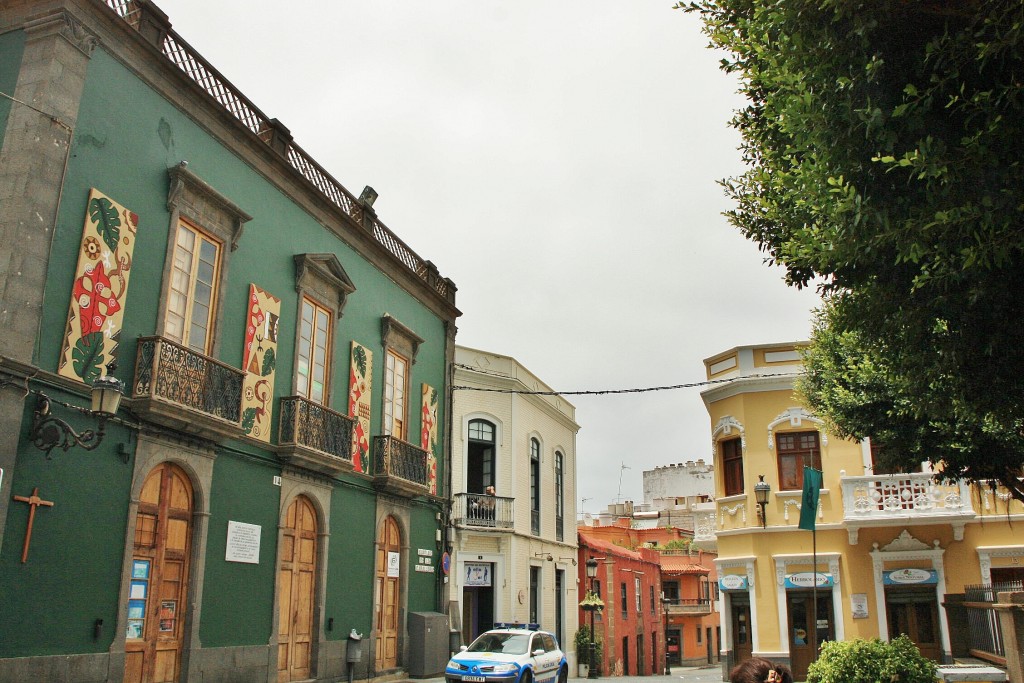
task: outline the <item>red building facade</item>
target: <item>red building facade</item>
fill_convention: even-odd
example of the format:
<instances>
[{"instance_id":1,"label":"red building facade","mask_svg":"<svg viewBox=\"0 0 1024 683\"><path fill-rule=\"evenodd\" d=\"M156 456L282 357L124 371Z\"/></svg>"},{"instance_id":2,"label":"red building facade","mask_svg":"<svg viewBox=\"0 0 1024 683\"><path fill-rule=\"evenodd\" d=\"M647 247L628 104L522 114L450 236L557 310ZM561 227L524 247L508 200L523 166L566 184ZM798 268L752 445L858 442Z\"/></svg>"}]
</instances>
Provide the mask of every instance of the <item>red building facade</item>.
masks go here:
<instances>
[{"instance_id":1,"label":"red building facade","mask_svg":"<svg viewBox=\"0 0 1024 683\"><path fill-rule=\"evenodd\" d=\"M662 674L664 666L664 617L661 600L660 554L655 550L644 548L633 551L579 531L579 576L582 595L592 588L604 601L604 610L594 614L594 630L601 645L602 661L598 663L599 673L605 676ZM591 581L586 574L586 561L592 558L598 561L597 576ZM580 610L580 624L589 624L590 615Z\"/></svg>"}]
</instances>

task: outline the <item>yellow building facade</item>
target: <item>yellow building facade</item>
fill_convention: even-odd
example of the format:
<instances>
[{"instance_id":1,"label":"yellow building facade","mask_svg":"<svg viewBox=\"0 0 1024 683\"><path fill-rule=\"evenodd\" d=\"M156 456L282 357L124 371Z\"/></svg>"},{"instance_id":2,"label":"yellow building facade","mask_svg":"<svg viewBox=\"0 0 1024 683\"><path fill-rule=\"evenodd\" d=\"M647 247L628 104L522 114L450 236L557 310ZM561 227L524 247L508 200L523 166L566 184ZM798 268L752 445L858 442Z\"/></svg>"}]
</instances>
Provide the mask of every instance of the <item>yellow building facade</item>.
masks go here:
<instances>
[{"instance_id":1,"label":"yellow building facade","mask_svg":"<svg viewBox=\"0 0 1024 683\"><path fill-rule=\"evenodd\" d=\"M974 651L966 611L959 608L966 588L1024 580L1024 508L998 488L937 481L927 462L914 473L886 474L875 471L869 439L859 443L828 434L821 419L801 405L792 388L802 370L801 351L805 342L737 347L704 360L708 380L715 382L701 393L711 421L715 464L715 501L695 507L695 544L718 553L723 670L754 655L788 663L800 681L814 656L817 641L880 637L885 640L905 632L926 655L942 663L969 653L998 661L998 646L990 653ZM797 528L801 513L804 464L824 472L813 532ZM764 506L758 504L755 491L762 480L769 487Z\"/></svg>"}]
</instances>

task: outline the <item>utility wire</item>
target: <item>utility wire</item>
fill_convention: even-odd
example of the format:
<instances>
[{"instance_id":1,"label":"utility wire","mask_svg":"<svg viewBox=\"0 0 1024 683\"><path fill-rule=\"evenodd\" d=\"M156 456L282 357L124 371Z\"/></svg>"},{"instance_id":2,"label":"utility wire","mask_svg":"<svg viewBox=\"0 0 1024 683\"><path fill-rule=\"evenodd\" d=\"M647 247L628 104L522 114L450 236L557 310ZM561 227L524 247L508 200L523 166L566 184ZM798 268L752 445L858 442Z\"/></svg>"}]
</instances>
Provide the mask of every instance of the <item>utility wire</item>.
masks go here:
<instances>
[{"instance_id":1,"label":"utility wire","mask_svg":"<svg viewBox=\"0 0 1024 683\"><path fill-rule=\"evenodd\" d=\"M599 395L643 393L709 386L734 381L735 377L710 380L672 385L636 388L596 390L556 391L541 391L510 389L486 388L457 385L451 387L453 391L458 390L475 391L508 394L550 396L587 395ZM515 379L503 374L495 373L456 363L456 367L486 375L508 379ZM758 379L769 378L796 377L799 373L779 373L752 376Z\"/></svg>"}]
</instances>

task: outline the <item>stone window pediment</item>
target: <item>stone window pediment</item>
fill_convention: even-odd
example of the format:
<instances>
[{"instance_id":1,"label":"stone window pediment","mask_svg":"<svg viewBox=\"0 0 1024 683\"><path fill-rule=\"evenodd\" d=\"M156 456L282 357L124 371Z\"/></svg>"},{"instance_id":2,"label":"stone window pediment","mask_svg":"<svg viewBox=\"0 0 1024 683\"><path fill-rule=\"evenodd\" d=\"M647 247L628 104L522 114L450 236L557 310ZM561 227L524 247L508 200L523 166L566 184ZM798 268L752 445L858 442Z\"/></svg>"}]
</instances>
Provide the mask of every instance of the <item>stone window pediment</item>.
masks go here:
<instances>
[{"instance_id":1,"label":"stone window pediment","mask_svg":"<svg viewBox=\"0 0 1024 683\"><path fill-rule=\"evenodd\" d=\"M296 291L320 302L334 313L336 319L341 317L348 295L355 291L356 287L335 255L328 253L306 253L294 255Z\"/></svg>"}]
</instances>

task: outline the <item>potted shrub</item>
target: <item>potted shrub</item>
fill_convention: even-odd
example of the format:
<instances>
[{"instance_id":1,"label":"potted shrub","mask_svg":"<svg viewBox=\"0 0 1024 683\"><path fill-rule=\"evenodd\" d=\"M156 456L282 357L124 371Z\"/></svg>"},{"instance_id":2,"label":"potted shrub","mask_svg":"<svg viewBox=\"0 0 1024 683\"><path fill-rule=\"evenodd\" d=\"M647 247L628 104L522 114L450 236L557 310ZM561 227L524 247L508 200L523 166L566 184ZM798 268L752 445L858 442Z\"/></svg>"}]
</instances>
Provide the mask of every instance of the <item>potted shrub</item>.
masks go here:
<instances>
[{"instance_id":1,"label":"potted shrub","mask_svg":"<svg viewBox=\"0 0 1024 683\"><path fill-rule=\"evenodd\" d=\"M590 629L588 625L582 625L577 631L575 635L575 643L578 673L579 678L587 678L589 674L591 635ZM602 645L600 641L594 641L594 657L595 669L599 671L602 659Z\"/></svg>"},{"instance_id":2,"label":"potted shrub","mask_svg":"<svg viewBox=\"0 0 1024 683\"><path fill-rule=\"evenodd\" d=\"M591 648L593 648L593 659L595 666L599 669L602 655L601 643L594 638L589 625L582 625L576 633L575 638L576 652L579 678L589 677L589 665L591 661ZM588 591L584 598L579 604L580 608L588 613L603 610L604 604L600 597L592 591Z\"/></svg>"}]
</instances>

